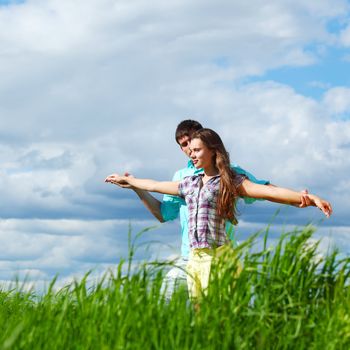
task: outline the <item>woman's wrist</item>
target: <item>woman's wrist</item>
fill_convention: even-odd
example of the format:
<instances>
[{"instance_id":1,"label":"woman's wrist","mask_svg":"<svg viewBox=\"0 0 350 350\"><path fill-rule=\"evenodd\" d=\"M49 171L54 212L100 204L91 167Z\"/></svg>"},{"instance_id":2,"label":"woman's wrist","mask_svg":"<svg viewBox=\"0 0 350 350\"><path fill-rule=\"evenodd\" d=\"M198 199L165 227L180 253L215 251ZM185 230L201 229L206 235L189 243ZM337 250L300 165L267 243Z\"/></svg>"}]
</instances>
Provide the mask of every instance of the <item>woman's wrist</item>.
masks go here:
<instances>
[{"instance_id":1,"label":"woman's wrist","mask_svg":"<svg viewBox=\"0 0 350 350\"><path fill-rule=\"evenodd\" d=\"M319 199L319 197L315 195L311 194L306 195L308 196L311 201L311 206L316 206L316 199Z\"/></svg>"}]
</instances>

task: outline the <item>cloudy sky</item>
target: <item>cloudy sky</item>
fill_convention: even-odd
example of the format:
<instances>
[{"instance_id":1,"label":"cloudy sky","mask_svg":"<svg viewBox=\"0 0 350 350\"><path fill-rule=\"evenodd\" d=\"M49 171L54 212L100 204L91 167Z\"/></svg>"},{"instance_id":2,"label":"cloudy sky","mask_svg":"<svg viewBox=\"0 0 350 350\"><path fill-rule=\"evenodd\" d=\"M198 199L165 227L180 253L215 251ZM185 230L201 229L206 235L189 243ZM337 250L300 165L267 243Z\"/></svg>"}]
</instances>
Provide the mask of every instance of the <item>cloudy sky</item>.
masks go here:
<instances>
[{"instance_id":1,"label":"cloudy sky","mask_svg":"<svg viewBox=\"0 0 350 350\"><path fill-rule=\"evenodd\" d=\"M301 209L282 207L269 203L240 206L240 223L237 229L238 238L243 239L274 221L273 236L288 228L312 222L319 227L316 237L323 237L325 242L338 245L345 254L350 252L349 188L350 182L350 3L344 0L250 0L187 1L105 0L44 0L10 1L0 0L0 263L0 281L5 284L16 275L43 284L58 273L62 284L91 270L99 272L116 265L121 257L127 255L129 222L134 233L157 223L138 201L134 193L105 184L103 180L109 173L127 170L138 176L169 180L176 169L186 166L186 159L174 141L174 130L179 122L190 117L215 130L221 135L234 161L260 178L298 190L306 188L332 202L334 209L334 216L326 221L315 208ZM179 254L179 231L177 221L159 226L143 235L140 241L155 240L159 243L138 254L140 260ZM282 212L273 220L274 212L280 208Z\"/></svg>"}]
</instances>

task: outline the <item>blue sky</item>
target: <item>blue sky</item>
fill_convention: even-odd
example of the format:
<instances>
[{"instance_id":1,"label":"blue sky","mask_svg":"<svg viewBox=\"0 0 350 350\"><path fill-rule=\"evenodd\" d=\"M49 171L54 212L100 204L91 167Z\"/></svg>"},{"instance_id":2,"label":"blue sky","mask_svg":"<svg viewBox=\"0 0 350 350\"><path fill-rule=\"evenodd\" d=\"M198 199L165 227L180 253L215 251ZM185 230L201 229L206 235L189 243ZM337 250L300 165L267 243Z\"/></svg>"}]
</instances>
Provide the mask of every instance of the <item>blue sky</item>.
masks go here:
<instances>
[{"instance_id":1,"label":"blue sky","mask_svg":"<svg viewBox=\"0 0 350 350\"><path fill-rule=\"evenodd\" d=\"M346 73L350 71L350 63L349 50L342 48L332 48L323 53L321 57L318 57L314 64L303 67L284 67L269 71L260 77L252 77L247 79L248 82L270 80L291 86L299 93L305 96L317 99L321 99L325 91L332 87L338 86L342 86L346 87L350 86L350 75Z\"/></svg>"},{"instance_id":2,"label":"blue sky","mask_svg":"<svg viewBox=\"0 0 350 350\"><path fill-rule=\"evenodd\" d=\"M248 6L244 0L211 2L147 1L82 0L74 1L37 0L33 1L0 1L0 188L2 195L0 206L0 281L8 284L17 272L21 277L29 274L31 281L42 286L58 272L62 285L92 268L98 273L116 265L120 257L127 255L127 228L131 221L134 232L156 223L132 192L105 185L102 180L111 172L127 170L138 176L169 180L176 170L185 166L187 161L174 142L174 130L180 121L190 117L215 130L221 135L234 161L255 175L279 185L299 190L307 188L332 202L334 209L333 217L326 221L315 208L300 209L284 207L275 219L271 242L285 229L312 222L318 225L317 237L323 237L323 248L336 243L346 253L350 252L349 228L350 114L350 9L348 1L339 0L310 2L299 0L268 1L252 0ZM146 252L141 250L137 259L177 256L180 250L179 224L173 221L146 233L144 239L162 242ZM241 206L237 237L242 241L251 233L265 227L279 207L268 202Z\"/></svg>"},{"instance_id":3,"label":"blue sky","mask_svg":"<svg viewBox=\"0 0 350 350\"><path fill-rule=\"evenodd\" d=\"M0 5L5 6L16 5L20 4L25 3L25 0L0 0Z\"/></svg>"}]
</instances>

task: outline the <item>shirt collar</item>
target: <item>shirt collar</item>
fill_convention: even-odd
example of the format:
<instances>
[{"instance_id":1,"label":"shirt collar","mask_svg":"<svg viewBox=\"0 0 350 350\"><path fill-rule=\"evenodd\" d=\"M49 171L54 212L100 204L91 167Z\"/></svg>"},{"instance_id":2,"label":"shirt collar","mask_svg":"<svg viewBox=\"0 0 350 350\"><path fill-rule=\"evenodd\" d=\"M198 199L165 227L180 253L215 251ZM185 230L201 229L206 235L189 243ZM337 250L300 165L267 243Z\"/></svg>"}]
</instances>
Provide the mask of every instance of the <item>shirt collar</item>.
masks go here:
<instances>
[{"instance_id":1,"label":"shirt collar","mask_svg":"<svg viewBox=\"0 0 350 350\"><path fill-rule=\"evenodd\" d=\"M194 170L194 174L201 174L203 173L203 169L202 168L198 169L195 167L191 159L190 159L187 164L187 168L189 169L193 169Z\"/></svg>"},{"instance_id":2,"label":"shirt collar","mask_svg":"<svg viewBox=\"0 0 350 350\"><path fill-rule=\"evenodd\" d=\"M195 167L191 159L190 159L187 164L187 168L195 170L194 171L194 175L199 175L204 176L204 173L202 168L198 169ZM220 177L220 174L217 175L212 177L213 178Z\"/></svg>"},{"instance_id":3,"label":"shirt collar","mask_svg":"<svg viewBox=\"0 0 350 350\"><path fill-rule=\"evenodd\" d=\"M220 177L220 174L210 177L210 179L208 180L210 180ZM200 177L204 177L204 172L201 173L197 175Z\"/></svg>"},{"instance_id":4,"label":"shirt collar","mask_svg":"<svg viewBox=\"0 0 350 350\"><path fill-rule=\"evenodd\" d=\"M193 163L191 159L189 159L187 164L187 168L195 168Z\"/></svg>"}]
</instances>

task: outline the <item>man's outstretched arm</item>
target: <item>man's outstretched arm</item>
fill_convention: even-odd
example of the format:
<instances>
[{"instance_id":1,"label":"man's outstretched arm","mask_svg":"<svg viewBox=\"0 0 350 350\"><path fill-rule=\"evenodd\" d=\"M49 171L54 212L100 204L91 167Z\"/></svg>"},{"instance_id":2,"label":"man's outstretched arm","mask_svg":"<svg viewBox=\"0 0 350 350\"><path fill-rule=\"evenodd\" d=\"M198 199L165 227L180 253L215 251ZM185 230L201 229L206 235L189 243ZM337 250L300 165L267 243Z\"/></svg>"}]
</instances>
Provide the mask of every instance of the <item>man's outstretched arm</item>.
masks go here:
<instances>
[{"instance_id":1,"label":"man's outstretched arm","mask_svg":"<svg viewBox=\"0 0 350 350\"><path fill-rule=\"evenodd\" d=\"M168 221L175 220L179 216L180 208L180 198L175 196L167 195L163 195L163 201L160 201L157 199L147 191L134 188L130 186L123 186L134 190L145 206L150 212L159 222L163 223ZM173 181L178 181L177 172L174 176ZM124 176L134 176L125 172Z\"/></svg>"},{"instance_id":2,"label":"man's outstretched arm","mask_svg":"<svg viewBox=\"0 0 350 350\"><path fill-rule=\"evenodd\" d=\"M162 202L161 202L149 193L148 191L137 189L129 185L122 185L122 186L117 184L118 186L131 189L135 192L142 202L149 211L158 221L162 223L166 222L162 214L161 208ZM132 178L132 175L128 173L125 173L124 176L131 176Z\"/></svg>"},{"instance_id":3,"label":"man's outstretched arm","mask_svg":"<svg viewBox=\"0 0 350 350\"><path fill-rule=\"evenodd\" d=\"M161 202L150 194L149 192L143 190L133 189L133 190L138 196L145 206L150 212L157 220L162 223L165 222L161 212Z\"/></svg>"}]
</instances>

